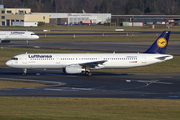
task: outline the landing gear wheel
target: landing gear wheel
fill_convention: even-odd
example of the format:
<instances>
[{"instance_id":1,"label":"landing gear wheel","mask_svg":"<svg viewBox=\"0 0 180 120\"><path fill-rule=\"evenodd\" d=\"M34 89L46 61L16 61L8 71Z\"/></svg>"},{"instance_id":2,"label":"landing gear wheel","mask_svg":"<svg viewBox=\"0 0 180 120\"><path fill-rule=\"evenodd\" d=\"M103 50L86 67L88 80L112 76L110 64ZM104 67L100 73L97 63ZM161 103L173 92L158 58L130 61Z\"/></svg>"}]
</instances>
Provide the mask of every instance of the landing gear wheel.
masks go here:
<instances>
[{"instance_id":1,"label":"landing gear wheel","mask_svg":"<svg viewBox=\"0 0 180 120\"><path fill-rule=\"evenodd\" d=\"M85 73L86 76L91 76L93 74L91 72L87 71Z\"/></svg>"},{"instance_id":2,"label":"landing gear wheel","mask_svg":"<svg viewBox=\"0 0 180 120\"><path fill-rule=\"evenodd\" d=\"M27 45L29 45L28 39L27 41Z\"/></svg>"},{"instance_id":3,"label":"landing gear wheel","mask_svg":"<svg viewBox=\"0 0 180 120\"><path fill-rule=\"evenodd\" d=\"M23 72L23 76L26 76L27 70L28 69L23 69L24 73Z\"/></svg>"}]
</instances>

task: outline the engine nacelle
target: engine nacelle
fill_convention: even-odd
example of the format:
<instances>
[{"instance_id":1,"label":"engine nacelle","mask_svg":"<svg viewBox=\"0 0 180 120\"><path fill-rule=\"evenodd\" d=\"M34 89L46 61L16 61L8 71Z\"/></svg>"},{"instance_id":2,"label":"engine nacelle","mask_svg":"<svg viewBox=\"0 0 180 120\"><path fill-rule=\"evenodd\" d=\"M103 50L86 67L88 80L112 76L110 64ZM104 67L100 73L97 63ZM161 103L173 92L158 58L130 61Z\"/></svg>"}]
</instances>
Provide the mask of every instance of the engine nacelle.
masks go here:
<instances>
[{"instance_id":1,"label":"engine nacelle","mask_svg":"<svg viewBox=\"0 0 180 120\"><path fill-rule=\"evenodd\" d=\"M1 43L10 43L10 40L2 40Z\"/></svg>"},{"instance_id":2,"label":"engine nacelle","mask_svg":"<svg viewBox=\"0 0 180 120\"><path fill-rule=\"evenodd\" d=\"M66 66L64 70L65 73L72 74L82 73L84 70L79 66Z\"/></svg>"}]
</instances>

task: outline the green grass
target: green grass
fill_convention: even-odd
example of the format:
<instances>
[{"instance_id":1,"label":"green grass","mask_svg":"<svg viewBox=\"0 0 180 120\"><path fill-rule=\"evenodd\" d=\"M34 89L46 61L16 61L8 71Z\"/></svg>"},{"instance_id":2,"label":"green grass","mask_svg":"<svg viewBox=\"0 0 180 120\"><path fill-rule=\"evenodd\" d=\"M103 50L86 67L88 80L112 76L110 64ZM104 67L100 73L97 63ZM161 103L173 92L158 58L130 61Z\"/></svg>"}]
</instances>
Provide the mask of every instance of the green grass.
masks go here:
<instances>
[{"instance_id":1,"label":"green grass","mask_svg":"<svg viewBox=\"0 0 180 120\"><path fill-rule=\"evenodd\" d=\"M0 111L0 119L3 120L103 120L153 120L179 120L180 116L180 100L163 100L155 99L157 100L151 99L118 99L94 98L71 98L39 97L0 97L1 104Z\"/></svg>"},{"instance_id":2,"label":"green grass","mask_svg":"<svg viewBox=\"0 0 180 120\"><path fill-rule=\"evenodd\" d=\"M45 36L40 36L40 39L33 41L29 41L30 43L33 42L141 42L154 41L158 38L156 38L156 34L152 35L132 35L135 37L131 38L132 34L129 34L129 36L123 35L106 35L105 33L105 37L102 37L102 35L76 35L76 39L73 39L73 35L75 34L70 35L66 36L67 35L55 36L47 35L46 39ZM180 41L180 35L176 34L172 34L170 37L170 41Z\"/></svg>"},{"instance_id":3,"label":"green grass","mask_svg":"<svg viewBox=\"0 0 180 120\"><path fill-rule=\"evenodd\" d=\"M149 26L139 27L131 27L115 26L88 26L84 25L78 26L79 25L71 26L66 26L50 25L45 25L47 26L31 27L12 27L14 26L9 27L5 26L6 27L2 26L1 26L0 30L26 30L33 31L37 33L43 32L43 30L52 30L49 32L60 32L62 33L67 32L71 33L78 32L103 32L101 31L108 32L114 32L116 28L117 29L124 29L126 31L162 31L166 30L175 31L180 31L180 26L175 26L171 29L151 29L147 27Z\"/></svg>"},{"instance_id":4,"label":"green grass","mask_svg":"<svg viewBox=\"0 0 180 120\"><path fill-rule=\"evenodd\" d=\"M20 88L33 87L43 87L47 85L36 83L31 83L21 82L7 81L3 80L5 81L0 81L0 89L13 88Z\"/></svg>"}]
</instances>

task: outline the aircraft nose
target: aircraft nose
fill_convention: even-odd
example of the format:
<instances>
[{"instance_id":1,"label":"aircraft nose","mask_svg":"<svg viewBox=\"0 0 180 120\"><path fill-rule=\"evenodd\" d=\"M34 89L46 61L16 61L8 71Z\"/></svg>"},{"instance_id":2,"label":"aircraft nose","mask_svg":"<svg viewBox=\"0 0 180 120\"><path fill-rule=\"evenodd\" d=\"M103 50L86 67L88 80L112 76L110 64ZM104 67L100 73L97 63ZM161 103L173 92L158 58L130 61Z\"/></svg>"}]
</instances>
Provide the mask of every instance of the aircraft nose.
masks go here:
<instances>
[{"instance_id":1,"label":"aircraft nose","mask_svg":"<svg viewBox=\"0 0 180 120\"><path fill-rule=\"evenodd\" d=\"M36 35L36 39L39 39L39 37L40 36Z\"/></svg>"},{"instance_id":2,"label":"aircraft nose","mask_svg":"<svg viewBox=\"0 0 180 120\"><path fill-rule=\"evenodd\" d=\"M8 61L4 64L6 64L6 66L10 67L12 65L10 61Z\"/></svg>"}]
</instances>

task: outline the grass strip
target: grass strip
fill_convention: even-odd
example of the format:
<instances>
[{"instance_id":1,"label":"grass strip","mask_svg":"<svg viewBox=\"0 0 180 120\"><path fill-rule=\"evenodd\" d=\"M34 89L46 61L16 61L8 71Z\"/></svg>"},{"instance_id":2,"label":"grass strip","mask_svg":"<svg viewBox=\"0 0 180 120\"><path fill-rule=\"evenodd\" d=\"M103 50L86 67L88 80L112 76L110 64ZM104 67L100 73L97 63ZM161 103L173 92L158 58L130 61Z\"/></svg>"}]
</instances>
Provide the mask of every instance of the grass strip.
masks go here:
<instances>
[{"instance_id":1,"label":"grass strip","mask_svg":"<svg viewBox=\"0 0 180 120\"><path fill-rule=\"evenodd\" d=\"M33 87L42 87L47 86L47 85L36 83L19 82L11 81L7 81L3 80L5 81L0 80L0 89L13 88L20 88Z\"/></svg>"},{"instance_id":2,"label":"grass strip","mask_svg":"<svg viewBox=\"0 0 180 120\"><path fill-rule=\"evenodd\" d=\"M108 120L151 120L179 120L180 116L180 100L173 100L151 99L124 99L102 98L67 98L45 97L0 97L1 104L0 111L0 119L3 120L11 119L12 120L61 120L59 119L68 120L103 120L101 119Z\"/></svg>"},{"instance_id":3,"label":"grass strip","mask_svg":"<svg viewBox=\"0 0 180 120\"><path fill-rule=\"evenodd\" d=\"M125 35L106 35L105 33L105 37L102 37L102 35L76 35L76 39L73 39L73 34L71 35L63 35L59 36L47 35L47 37L43 36L44 35L40 36L40 39L33 41L29 41L32 42L141 42L154 41L158 38L156 38L156 34L150 35L133 35L133 39L132 36L132 34L129 34L129 36ZM171 34L169 42L170 41L180 41L180 35L176 34Z\"/></svg>"},{"instance_id":4,"label":"grass strip","mask_svg":"<svg viewBox=\"0 0 180 120\"><path fill-rule=\"evenodd\" d=\"M93 32L91 31L97 32L101 31L106 32L115 32L115 29L124 29L126 31L167 31L165 30L172 31L180 31L180 26L173 26L173 28L169 29L165 28L161 28L151 29L147 26L141 27L134 27L118 26L97 26L81 25L67 26L51 25L45 25L47 26L30 27L20 27L8 26L10 27L6 26L1 26L0 30L3 31L8 30L6 31L11 30L22 30L27 31L25 30L33 31L37 33L41 32L42 34L43 30L52 30L49 32L57 32L57 31L62 33L66 32L71 33L82 31L83 32Z\"/></svg>"}]
</instances>

